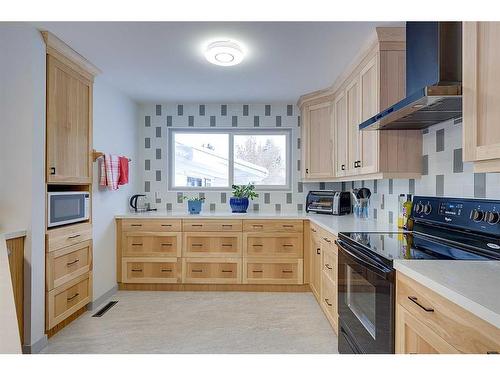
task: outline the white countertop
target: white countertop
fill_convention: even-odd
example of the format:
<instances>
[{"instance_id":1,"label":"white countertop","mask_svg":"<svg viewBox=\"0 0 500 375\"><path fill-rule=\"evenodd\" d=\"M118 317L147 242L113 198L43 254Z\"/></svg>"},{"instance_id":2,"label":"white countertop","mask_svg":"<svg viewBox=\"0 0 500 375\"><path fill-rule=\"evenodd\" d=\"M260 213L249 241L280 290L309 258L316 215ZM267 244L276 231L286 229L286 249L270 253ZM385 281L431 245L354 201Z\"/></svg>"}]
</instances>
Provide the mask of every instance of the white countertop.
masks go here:
<instances>
[{"instance_id":1,"label":"white countertop","mask_svg":"<svg viewBox=\"0 0 500 375\"><path fill-rule=\"evenodd\" d=\"M372 231L377 232L398 231L396 224L390 224L371 219L357 219L352 215L335 216L322 214L289 212L274 213L270 212L250 212L241 214L228 212L217 212L213 213L205 212L195 215L184 212L153 211L141 213L130 213L114 216L119 219L132 218L136 219L141 218L165 218L194 219L198 218L209 219L284 219L307 219L335 235L340 232L361 231Z\"/></svg>"},{"instance_id":2,"label":"white countertop","mask_svg":"<svg viewBox=\"0 0 500 375\"><path fill-rule=\"evenodd\" d=\"M0 347L0 353L5 354L16 354L21 353L21 347L18 326L17 315L15 307L14 297L11 280L9 263L6 244L6 240L4 235L0 234L0 330L1 334Z\"/></svg>"},{"instance_id":3,"label":"white countertop","mask_svg":"<svg viewBox=\"0 0 500 375\"><path fill-rule=\"evenodd\" d=\"M396 270L404 274L493 325L500 329L500 261L469 261L447 260L394 260L394 266Z\"/></svg>"}]
</instances>

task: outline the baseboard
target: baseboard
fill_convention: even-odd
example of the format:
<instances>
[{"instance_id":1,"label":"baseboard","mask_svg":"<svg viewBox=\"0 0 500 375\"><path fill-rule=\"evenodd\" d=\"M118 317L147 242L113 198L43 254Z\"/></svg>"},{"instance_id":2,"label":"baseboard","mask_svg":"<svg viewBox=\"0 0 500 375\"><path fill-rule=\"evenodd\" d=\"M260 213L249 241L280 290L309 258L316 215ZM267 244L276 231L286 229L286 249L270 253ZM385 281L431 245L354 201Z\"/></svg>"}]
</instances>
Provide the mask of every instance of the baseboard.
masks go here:
<instances>
[{"instance_id":1,"label":"baseboard","mask_svg":"<svg viewBox=\"0 0 500 375\"><path fill-rule=\"evenodd\" d=\"M40 353L41 350L47 345L48 339L47 335L45 333L39 340L32 344L27 345L23 345L22 350L24 354L35 354Z\"/></svg>"},{"instance_id":2,"label":"baseboard","mask_svg":"<svg viewBox=\"0 0 500 375\"><path fill-rule=\"evenodd\" d=\"M87 305L87 310L92 311L94 310L103 304L112 296L118 291L118 285L115 285L109 290L93 301Z\"/></svg>"},{"instance_id":3,"label":"baseboard","mask_svg":"<svg viewBox=\"0 0 500 375\"><path fill-rule=\"evenodd\" d=\"M231 291L254 292L309 292L310 288L308 284L294 285L280 285L258 284L152 284L144 283L129 284L119 283L118 288L120 290L137 291L213 291Z\"/></svg>"}]
</instances>

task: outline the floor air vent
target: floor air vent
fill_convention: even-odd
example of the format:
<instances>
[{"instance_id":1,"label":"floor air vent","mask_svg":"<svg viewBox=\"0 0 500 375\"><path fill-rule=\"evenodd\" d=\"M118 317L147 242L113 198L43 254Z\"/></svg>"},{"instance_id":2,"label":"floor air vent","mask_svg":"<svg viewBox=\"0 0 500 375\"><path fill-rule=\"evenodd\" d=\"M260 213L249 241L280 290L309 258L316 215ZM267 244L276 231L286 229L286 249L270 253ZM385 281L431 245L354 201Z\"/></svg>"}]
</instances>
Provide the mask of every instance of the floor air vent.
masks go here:
<instances>
[{"instance_id":1,"label":"floor air vent","mask_svg":"<svg viewBox=\"0 0 500 375\"><path fill-rule=\"evenodd\" d=\"M119 302L117 301L111 301L108 303L96 313L93 315L91 316L94 317L101 317L108 311L116 304Z\"/></svg>"}]
</instances>

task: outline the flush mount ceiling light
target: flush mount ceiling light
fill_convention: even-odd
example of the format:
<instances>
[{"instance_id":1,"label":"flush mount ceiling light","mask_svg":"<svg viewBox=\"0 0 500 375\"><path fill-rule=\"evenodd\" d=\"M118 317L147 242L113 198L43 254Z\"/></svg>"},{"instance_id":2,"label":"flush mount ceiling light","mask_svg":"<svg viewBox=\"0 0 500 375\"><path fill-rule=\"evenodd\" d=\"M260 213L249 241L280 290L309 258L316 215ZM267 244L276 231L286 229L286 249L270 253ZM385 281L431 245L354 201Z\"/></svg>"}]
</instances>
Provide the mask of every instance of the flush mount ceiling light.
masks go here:
<instances>
[{"instance_id":1,"label":"flush mount ceiling light","mask_svg":"<svg viewBox=\"0 0 500 375\"><path fill-rule=\"evenodd\" d=\"M211 63L216 65L227 66L231 66L239 64L243 60L244 56L244 52L242 47L238 42L231 40L225 40L221 41L217 41L210 43L207 47L205 51L205 56L207 60Z\"/></svg>"}]
</instances>

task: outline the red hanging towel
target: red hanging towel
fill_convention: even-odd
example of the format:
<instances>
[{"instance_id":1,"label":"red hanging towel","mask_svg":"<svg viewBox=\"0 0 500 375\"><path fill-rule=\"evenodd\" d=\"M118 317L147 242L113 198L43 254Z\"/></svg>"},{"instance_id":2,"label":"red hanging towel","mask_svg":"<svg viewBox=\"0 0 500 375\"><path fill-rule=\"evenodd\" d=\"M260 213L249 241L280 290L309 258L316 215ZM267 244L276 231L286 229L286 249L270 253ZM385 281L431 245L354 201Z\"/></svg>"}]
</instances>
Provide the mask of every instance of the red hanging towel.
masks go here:
<instances>
[{"instance_id":1,"label":"red hanging towel","mask_svg":"<svg viewBox=\"0 0 500 375\"><path fill-rule=\"evenodd\" d=\"M129 179L129 158L120 156L119 159L119 172L118 185L124 185L128 183Z\"/></svg>"}]
</instances>

